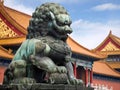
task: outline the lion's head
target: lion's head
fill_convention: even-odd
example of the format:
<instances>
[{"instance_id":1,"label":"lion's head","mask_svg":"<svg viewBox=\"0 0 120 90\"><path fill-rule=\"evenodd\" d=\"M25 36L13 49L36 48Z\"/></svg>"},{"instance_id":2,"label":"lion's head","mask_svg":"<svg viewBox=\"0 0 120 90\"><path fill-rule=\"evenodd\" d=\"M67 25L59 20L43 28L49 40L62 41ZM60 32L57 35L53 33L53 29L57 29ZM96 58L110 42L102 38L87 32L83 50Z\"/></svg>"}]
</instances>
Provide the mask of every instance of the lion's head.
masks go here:
<instances>
[{"instance_id":1,"label":"lion's head","mask_svg":"<svg viewBox=\"0 0 120 90\"><path fill-rule=\"evenodd\" d=\"M65 8L59 5L60 4L50 3L44 3L46 4L42 4L39 8L38 6L35 11L32 15L32 17L29 23L28 30L28 34L27 38L34 38L40 36L52 35L53 36L57 38L65 38L68 36L66 35L72 32L72 28L71 30L70 26L72 22L69 15L65 9L63 9Z\"/></svg>"}]
</instances>

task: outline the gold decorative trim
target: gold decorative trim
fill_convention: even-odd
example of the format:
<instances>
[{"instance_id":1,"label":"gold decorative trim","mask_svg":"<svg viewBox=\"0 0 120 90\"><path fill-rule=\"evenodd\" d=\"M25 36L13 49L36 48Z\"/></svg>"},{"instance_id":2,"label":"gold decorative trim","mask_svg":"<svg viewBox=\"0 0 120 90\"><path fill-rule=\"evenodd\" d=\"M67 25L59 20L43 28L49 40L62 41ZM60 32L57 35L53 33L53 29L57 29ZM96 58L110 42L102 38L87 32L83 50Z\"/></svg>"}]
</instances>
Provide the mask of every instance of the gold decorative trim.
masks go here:
<instances>
[{"instance_id":1,"label":"gold decorative trim","mask_svg":"<svg viewBox=\"0 0 120 90\"><path fill-rule=\"evenodd\" d=\"M115 46L112 42L110 42L100 51L115 51L120 50L120 49Z\"/></svg>"},{"instance_id":2,"label":"gold decorative trim","mask_svg":"<svg viewBox=\"0 0 120 90\"><path fill-rule=\"evenodd\" d=\"M14 32L10 27L6 25L6 24L0 17L0 38L13 37L19 36L17 35L18 34Z\"/></svg>"}]
</instances>

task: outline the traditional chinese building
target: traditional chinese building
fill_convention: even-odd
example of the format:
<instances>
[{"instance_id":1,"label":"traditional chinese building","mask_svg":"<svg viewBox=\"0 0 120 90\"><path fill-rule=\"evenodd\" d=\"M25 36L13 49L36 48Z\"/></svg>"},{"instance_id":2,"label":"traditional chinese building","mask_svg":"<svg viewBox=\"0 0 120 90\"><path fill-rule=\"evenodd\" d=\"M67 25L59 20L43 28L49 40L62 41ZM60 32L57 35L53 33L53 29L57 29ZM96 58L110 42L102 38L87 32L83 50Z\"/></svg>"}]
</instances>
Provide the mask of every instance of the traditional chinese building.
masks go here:
<instances>
[{"instance_id":1,"label":"traditional chinese building","mask_svg":"<svg viewBox=\"0 0 120 90\"><path fill-rule=\"evenodd\" d=\"M107 36L103 42L94 49L95 52L98 52L102 54L107 55L107 58L105 60L106 63L112 68L120 72L120 38L112 34L112 32L111 30L108 36Z\"/></svg>"},{"instance_id":2,"label":"traditional chinese building","mask_svg":"<svg viewBox=\"0 0 120 90\"><path fill-rule=\"evenodd\" d=\"M93 62L97 60L105 58L105 56L102 56L98 54L93 53L89 50L79 44L70 37L69 37L67 41L67 42L71 48L73 53L72 56L73 62L74 66L73 64L74 68L74 73L76 77L76 78L81 79L84 81L86 86L88 86L92 84L93 78L93 68L92 70L93 66Z\"/></svg>"},{"instance_id":3,"label":"traditional chinese building","mask_svg":"<svg viewBox=\"0 0 120 90\"><path fill-rule=\"evenodd\" d=\"M101 55L105 55L107 56L106 59L105 59L95 62L93 68L94 74L93 78L94 76L93 84L96 85L94 86L98 88L99 87L104 88L102 87L106 88L106 87L113 90L119 90L120 88L119 84L120 86L120 38L112 34L112 31L110 31L108 35L102 43L96 47L93 51L99 53L103 54Z\"/></svg>"},{"instance_id":4,"label":"traditional chinese building","mask_svg":"<svg viewBox=\"0 0 120 90\"><path fill-rule=\"evenodd\" d=\"M27 32L25 28L16 22L16 15L14 14L14 20L11 16L13 16L12 14L14 13L9 10L11 10L12 9L5 8L3 4L3 3L0 2L0 83L2 83L5 69L11 61L16 51L22 42L25 40ZM21 22L22 20L21 21L19 16L17 16L18 19L20 20L17 20ZM10 13L8 12L12 12Z\"/></svg>"},{"instance_id":5,"label":"traditional chinese building","mask_svg":"<svg viewBox=\"0 0 120 90\"><path fill-rule=\"evenodd\" d=\"M24 40L26 39L27 31L27 27L29 23L29 18L30 20L31 16L23 13L19 11L12 9L8 7L5 7L1 2L0 4L0 39L0 83L2 83L3 79L3 74L5 70L5 69L11 61L14 56L14 55L16 51ZM94 61L101 60L107 57L105 56L107 55L102 55L98 53L91 51L84 47L79 44L70 37L67 40L67 42L71 48L73 53L72 56L72 61L74 69L74 73L75 75L78 79L82 79L85 83L86 86L88 86L92 84L97 82L98 78L95 78L98 76L99 78L99 75L106 75L106 77L110 75L112 78L112 75L109 73L112 72L112 70L107 74L105 74L107 72L102 72L102 69L104 68L100 68L101 70L101 72L98 71L100 71L98 67L100 66L107 65L100 62L99 63L98 61L96 66L96 61L94 65L93 66ZM113 77L118 78L119 78L120 75L118 73L118 76L114 75L116 76L113 75ZM110 68L109 66L108 68ZM114 73L116 73L115 71Z\"/></svg>"}]
</instances>

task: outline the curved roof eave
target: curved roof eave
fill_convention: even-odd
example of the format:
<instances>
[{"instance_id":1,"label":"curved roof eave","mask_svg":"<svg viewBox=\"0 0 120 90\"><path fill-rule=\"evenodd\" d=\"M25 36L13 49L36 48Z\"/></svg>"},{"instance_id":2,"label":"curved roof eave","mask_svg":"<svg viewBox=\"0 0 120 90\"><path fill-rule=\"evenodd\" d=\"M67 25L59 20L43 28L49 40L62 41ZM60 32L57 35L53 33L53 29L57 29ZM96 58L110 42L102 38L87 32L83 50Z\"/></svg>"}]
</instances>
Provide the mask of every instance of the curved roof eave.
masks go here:
<instances>
[{"instance_id":1,"label":"curved roof eave","mask_svg":"<svg viewBox=\"0 0 120 90\"><path fill-rule=\"evenodd\" d=\"M11 53L9 53L9 51L5 49L1 46L0 47L0 57L10 59L11 59L15 56Z\"/></svg>"},{"instance_id":2,"label":"curved roof eave","mask_svg":"<svg viewBox=\"0 0 120 90\"><path fill-rule=\"evenodd\" d=\"M105 75L115 77L119 77L120 79L120 73L116 71L112 68L106 63L104 62L96 61L95 63L94 61L93 68L93 72L97 74Z\"/></svg>"},{"instance_id":3,"label":"curved roof eave","mask_svg":"<svg viewBox=\"0 0 120 90\"><path fill-rule=\"evenodd\" d=\"M94 53L88 49L79 44L74 40L70 37L68 37L67 42L71 48L73 52L81 54L86 56L90 56L90 57L98 59L103 59L107 57L96 53Z\"/></svg>"},{"instance_id":4,"label":"curved roof eave","mask_svg":"<svg viewBox=\"0 0 120 90\"><path fill-rule=\"evenodd\" d=\"M105 43L105 41L106 43L109 38L114 42L116 42L114 43L118 46L116 47L120 47L120 38L116 37L118 36L113 35L111 31L110 31L108 35L103 41L104 42L102 42L94 49L91 51L100 51L102 49L100 49ZM107 52L107 51L106 50L106 52ZM113 50L113 52L114 52L114 51Z\"/></svg>"},{"instance_id":5,"label":"curved roof eave","mask_svg":"<svg viewBox=\"0 0 120 90\"><path fill-rule=\"evenodd\" d=\"M24 41L26 40L26 36L21 36L23 37L17 37L5 38L0 39L0 45L4 45L2 46L7 45L19 45Z\"/></svg>"},{"instance_id":6,"label":"curved roof eave","mask_svg":"<svg viewBox=\"0 0 120 90\"><path fill-rule=\"evenodd\" d=\"M23 27L17 22L12 18L11 17L8 12L7 12L5 7L0 3L0 12L3 17L6 18L8 22L9 22L22 33L25 35L27 34L27 30Z\"/></svg>"}]
</instances>

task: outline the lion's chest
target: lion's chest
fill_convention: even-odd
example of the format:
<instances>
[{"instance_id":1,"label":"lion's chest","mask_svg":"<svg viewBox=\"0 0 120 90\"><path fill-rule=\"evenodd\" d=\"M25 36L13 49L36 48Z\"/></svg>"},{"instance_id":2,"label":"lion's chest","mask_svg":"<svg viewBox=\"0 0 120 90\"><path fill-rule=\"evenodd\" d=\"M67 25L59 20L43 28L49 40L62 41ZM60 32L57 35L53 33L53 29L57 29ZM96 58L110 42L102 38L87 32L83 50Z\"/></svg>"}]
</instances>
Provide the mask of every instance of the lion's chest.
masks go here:
<instances>
[{"instance_id":1,"label":"lion's chest","mask_svg":"<svg viewBox=\"0 0 120 90\"><path fill-rule=\"evenodd\" d=\"M50 46L50 50L49 57L53 59L53 60L57 60L55 59L60 60L64 60L67 55L70 55L71 51L69 46L64 42L59 40L54 40L56 41L50 41L46 43Z\"/></svg>"}]
</instances>

